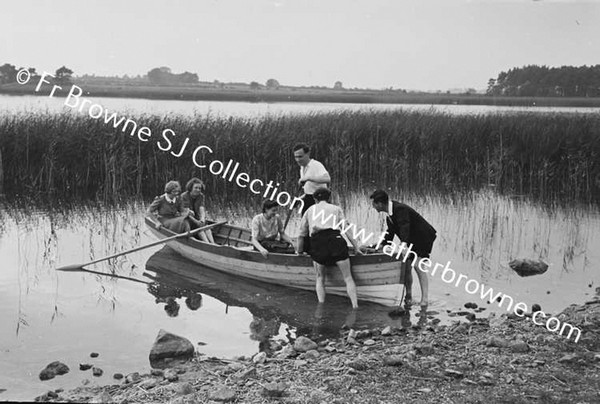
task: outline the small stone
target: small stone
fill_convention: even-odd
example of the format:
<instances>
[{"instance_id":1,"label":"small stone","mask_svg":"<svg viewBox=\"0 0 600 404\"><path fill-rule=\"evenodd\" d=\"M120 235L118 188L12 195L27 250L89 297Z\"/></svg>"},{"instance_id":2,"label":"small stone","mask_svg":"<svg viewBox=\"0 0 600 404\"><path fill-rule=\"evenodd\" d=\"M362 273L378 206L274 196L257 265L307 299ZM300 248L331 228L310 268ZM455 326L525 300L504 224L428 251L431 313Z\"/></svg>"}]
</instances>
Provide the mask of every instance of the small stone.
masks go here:
<instances>
[{"instance_id":1,"label":"small stone","mask_svg":"<svg viewBox=\"0 0 600 404\"><path fill-rule=\"evenodd\" d=\"M259 352L252 358L252 362L256 364L261 364L266 362L267 358L267 354L264 352Z\"/></svg>"},{"instance_id":2,"label":"small stone","mask_svg":"<svg viewBox=\"0 0 600 404\"><path fill-rule=\"evenodd\" d=\"M368 369L368 366L366 362L362 360L358 359L357 360L353 360L346 363L346 365L356 370L361 371Z\"/></svg>"},{"instance_id":3,"label":"small stone","mask_svg":"<svg viewBox=\"0 0 600 404\"><path fill-rule=\"evenodd\" d=\"M97 358L99 355L99 353L93 352L91 354L90 352L90 357L95 358Z\"/></svg>"},{"instance_id":4,"label":"small stone","mask_svg":"<svg viewBox=\"0 0 600 404\"><path fill-rule=\"evenodd\" d=\"M252 367L247 369L239 371L232 376L235 379L240 380L244 380L257 378L257 372L255 367Z\"/></svg>"},{"instance_id":5,"label":"small stone","mask_svg":"<svg viewBox=\"0 0 600 404\"><path fill-rule=\"evenodd\" d=\"M351 337L348 337L346 341L348 345L349 344L356 345L360 345L356 339Z\"/></svg>"},{"instance_id":6,"label":"small stone","mask_svg":"<svg viewBox=\"0 0 600 404\"><path fill-rule=\"evenodd\" d=\"M95 403L100 404L100 403L104 404L105 403L109 403L113 402L113 401L109 393L105 391L102 392L102 393L95 397L89 402L91 403Z\"/></svg>"},{"instance_id":7,"label":"small stone","mask_svg":"<svg viewBox=\"0 0 600 404\"><path fill-rule=\"evenodd\" d=\"M208 399L221 402L230 402L236 400L236 395L235 391L223 386L221 386L209 392Z\"/></svg>"},{"instance_id":8,"label":"small stone","mask_svg":"<svg viewBox=\"0 0 600 404\"><path fill-rule=\"evenodd\" d=\"M502 338L494 336L493 336L488 339L488 340L486 344L487 347L494 347L505 348L509 346L510 342Z\"/></svg>"},{"instance_id":9,"label":"small stone","mask_svg":"<svg viewBox=\"0 0 600 404\"><path fill-rule=\"evenodd\" d=\"M283 396L288 386L284 383L280 382L278 383L272 382L264 385L263 387L262 395L266 397L279 397Z\"/></svg>"},{"instance_id":10,"label":"small stone","mask_svg":"<svg viewBox=\"0 0 600 404\"><path fill-rule=\"evenodd\" d=\"M167 369L164 373L164 378L168 380L170 382L174 382L178 380L179 378L177 372L173 369Z\"/></svg>"},{"instance_id":11,"label":"small stone","mask_svg":"<svg viewBox=\"0 0 600 404\"><path fill-rule=\"evenodd\" d=\"M303 336L299 336L296 340L293 347L296 351L303 352L319 348L318 347L318 346L315 342L308 338Z\"/></svg>"},{"instance_id":12,"label":"small stone","mask_svg":"<svg viewBox=\"0 0 600 404\"><path fill-rule=\"evenodd\" d=\"M389 356L385 356L383 361L385 366L400 366L404 364L403 358L399 355L387 355Z\"/></svg>"},{"instance_id":13,"label":"small stone","mask_svg":"<svg viewBox=\"0 0 600 404\"><path fill-rule=\"evenodd\" d=\"M305 360L296 359L295 361L294 359L294 367L296 368L301 367L307 365L308 362Z\"/></svg>"},{"instance_id":14,"label":"small stone","mask_svg":"<svg viewBox=\"0 0 600 404\"><path fill-rule=\"evenodd\" d=\"M182 395L186 395L194 393L195 391L193 387L190 383L186 382L187 383L182 383L177 386L176 390L177 394Z\"/></svg>"},{"instance_id":15,"label":"small stone","mask_svg":"<svg viewBox=\"0 0 600 404\"><path fill-rule=\"evenodd\" d=\"M316 350L310 350L305 353L301 355L304 356L300 359L315 359L319 357L320 355L320 353Z\"/></svg>"},{"instance_id":16,"label":"small stone","mask_svg":"<svg viewBox=\"0 0 600 404\"><path fill-rule=\"evenodd\" d=\"M297 354L293 346L288 344L281 349L276 356L278 358L282 359L286 359L291 357L295 357Z\"/></svg>"},{"instance_id":17,"label":"small stone","mask_svg":"<svg viewBox=\"0 0 600 404\"><path fill-rule=\"evenodd\" d=\"M452 369L449 368L444 370L445 375L457 378L461 378L464 376L463 372L462 372Z\"/></svg>"},{"instance_id":18,"label":"small stone","mask_svg":"<svg viewBox=\"0 0 600 404\"><path fill-rule=\"evenodd\" d=\"M572 363L578 360L578 355L576 354L568 354L566 355L565 355L558 360L558 362L563 363Z\"/></svg>"},{"instance_id":19,"label":"small stone","mask_svg":"<svg viewBox=\"0 0 600 404\"><path fill-rule=\"evenodd\" d=\"M600 361L600 354L595 354L594 356L594 360L596 361Z\"/></svg>"},{"instance_id":20,"label":"small stone","mask_svg":"<svg viewBox=\"0 0 600 404\"><path fill-rule=\"evenodd\" d=\"M478 307L478 305L476 303L470 302L464 305L465 308L470 309L477 309Z\"/></svg>"},{"instance_id":21,"label":"small stone","mask_svg":"<svg viewBox=\"0 0 600 404\"><path fill-rule=\"evenodd\" d=\"M227 366L227 370L231 372L236 372L245 368L245 365L241 364L242 363L234 362L236 363L231 363Z\"/></svg>"},{"instance_id":22,"label":"small stone","mask_svg":"<svg viewBox=\"0 0 600 404\"><path fill-rule=\"evenodd\" d=\"M57 388L59 389L55 389L54 392L58 394L59 393L61 393L65 390L62 388Z\"/></svg>"},{"instance_id":23,"label":"small stone","mask_svg":"<svg viewBox=\"0 0 600 404\"><path fill-rule=\"evenodd\" d=\"M519 353L524 353L529 351L529 345L526 343L522 341L517 341L513 343L512 343L509 347L512 352Z\"/></svg>"},{"instance_id":24,"label":"small stone","mask_svg":"<svg viewBox=\"0 0 600 404\"><path fill-rule=\"evenodd\" d=\"M474 313L470 313L466 315L465 318L470 321L475 321L476 319L476 315Z\"/></svg>"},{"instance_id":25,"label":"small stone","mask_svg":"<svg viewBox=\"0 0 600 404\"><path fill-rule=\"evenodd\" d=\"M85 386L89 384L90 384L90 380L89 379L86 379L82 380L81 384Z\"/></svg>"},{"instance_id":26,"label":"small stone","mask_svg":"<svg viewBox=\"0 0 600 404\"><path fill-rule=\"evenodd\" d=\"M538 304L533 304L532 309L532 313L535 313L541 311L541 306Z\"/></svg>"},{"instance_id":27,"label":"small stone","mask_svg":"<svg viewBox=\"0 0 600 404\"><path fill-rule=\"evenodd\" d=\"M387 336L391 335L391 326L387 326L381 331L381 335L383 336Z\"/></svg>"},{"instance_id":28,"label":"small stone","mask_svg":"<svg viewBox=\"0 0 600 404\"><path fill-rule=\"evenodd\" d=\"M147 379L139 383L139 387L146 390L149 390L157 386L158 382L156 379L152 378L148 379Z\"/></svg>"},{"instance_id":29,"label":"small stone","mask_svg":"<svg viewBox=\"0 0 600 404\"><path fill-rule=\"evenodd\" d=\"M102 376L103 372L102 368L94 367L93 366L92 371L93 376L99 377Z\"/></svg>"},{"instance_id":30,"label":"small stone","mask_svg":"<svg viewBox=\"0 0 600 404\"><path fill-rule=\"evenodd\" d=\"M376 344L376 341L372 339L368 339L363 342L363 345L367 346L371 346Z\"/></svg>"},{"instance_id":31,"label":"small stone","mask_svg":"<svg viewBox=\"0 0 600 404\"><path fill-rule=\"evenodd\" d=\"M113 376L114 379L119 380L123 379L124 375L121 373L114 373Z\"/></svg>"},{"instance_id":32,"label":"small stone","mask_svg":"<svg viewBox=\"0 0 600 404\"><path fill-rule=\"evenodd\" d=\"M161 369L151 369L151 375L158 377L163 377L164 375L164 371Z\"/></svg>"},{"instance_id":33,"label":"small stone","mask_svg":"<svg viewBox=\"0 0 600 404\"><path fill-rule=\"evenodd\" d=\"M419 354L426 355L428 356L433 354L434 353L434 349L432 345L430 344L418 344L420 345L415 345L415 349Z\"/></svg>"},{"instance_id":34,"label":"small stone","mask_svg":"<svg viewBox=\"0 0 600 404\"><path fill-rule=\"evenodd\" d=\"M492 379L494 376L489 372L485 372L481 374L483 375L482 376L486 378Z\"/></svg>"},{"instance_id":35,"label":"small stone","mask_svg":"<svg viewBox=\"0 0 600 404\"><path fill-rule=\"evenodd\" d=\"M49 398L54 399L58 398L58 394L56 392L52 391L48 391L46 394Z\"/></svg>"},{"instance_id":36,"label":"small stone","mask_svg":"<svg viewBox=\"0 0 600 404\"><path fill-rule=\"evenodd\" d=\"M543 360L534 360L535 365L537 366L541 366L545 365L546 362Z\"/></svg>"},{"instance_id":37,"label":"small stone","mask_svg":"<svg viewBox=\"0 0 600 404\"><path fill-rule=\"evenodd\" d=\"M139 373L138 372L134 372L127 375L125 379L125 383L130 384L128 383L133 383L137 382L141 380L141 377Z\"/></svg>"},{"instance_id":38,"label":"small stone","mask_svg":"<svg viewBox=\"0 0 600 404\"><path fill-rule=\"evenodd\" d=\"M85 371L92 368L94 366L91 364L79 364L79 368L81 371Z\"/></svg>"},{"instance_id":39,"label":"small stone","mask_svg":"<svg viewBox=\"0 0 600 404\"><path fill-rule=\"evenodd\" d=\"M372 334L373 333L369 330L361 330L356 333L356 339L360 339L369 338Z\"/></svg>"}]
</instances>

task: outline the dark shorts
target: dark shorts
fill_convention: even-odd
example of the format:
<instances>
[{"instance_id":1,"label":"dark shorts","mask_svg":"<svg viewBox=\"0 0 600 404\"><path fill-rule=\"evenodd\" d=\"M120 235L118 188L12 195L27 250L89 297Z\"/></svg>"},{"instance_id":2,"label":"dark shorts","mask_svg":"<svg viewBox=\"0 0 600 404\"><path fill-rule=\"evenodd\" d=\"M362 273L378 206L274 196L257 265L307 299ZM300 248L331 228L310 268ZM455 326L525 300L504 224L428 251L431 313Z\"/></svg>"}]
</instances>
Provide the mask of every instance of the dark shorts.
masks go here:
<instances>
[{"instance_id":1,"label":"dark shorts","mask_svg":"<svg viewBox=\"0 0 600 404\"><path fill-rule=\"evenodd\" d=\"M413 246L413 251L421 258L429 258L432 250L433 244L436 238L435 234L430 240L421 241L418 246Z\"/></svg>"},{"instance_id":2,"label":"dark shorts","mask_svg":"<svg viewBox=\"0 0 600 404\"><path fill-rule=\"evenodd\" d=\"M328 229L318 232L310 237L310 248L309 253L314 261L322 265L330 266L335 265L336 262L349 258L347 243L338 230Z\"/></svg>"}]
</instances>

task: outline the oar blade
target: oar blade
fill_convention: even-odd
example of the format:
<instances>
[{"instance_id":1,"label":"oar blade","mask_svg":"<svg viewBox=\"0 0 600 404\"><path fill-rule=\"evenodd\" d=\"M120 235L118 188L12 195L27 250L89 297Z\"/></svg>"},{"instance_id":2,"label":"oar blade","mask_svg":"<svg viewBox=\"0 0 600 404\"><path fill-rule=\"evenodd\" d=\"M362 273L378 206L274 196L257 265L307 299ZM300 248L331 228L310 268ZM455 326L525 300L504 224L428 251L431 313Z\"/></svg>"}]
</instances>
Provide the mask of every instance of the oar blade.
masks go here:
<instances>
[{"instance_id":1,"label":"oar blade","mask_svg":"<svg viewBox=\"0 0 600 404\"><path fill-rule=\"evenodd\" d=\"M74 264L72 265L65 266L57 268L55 269L58 271L81 271L83 270L83 266L79 264Z\"/></svg>"}]
</instances>

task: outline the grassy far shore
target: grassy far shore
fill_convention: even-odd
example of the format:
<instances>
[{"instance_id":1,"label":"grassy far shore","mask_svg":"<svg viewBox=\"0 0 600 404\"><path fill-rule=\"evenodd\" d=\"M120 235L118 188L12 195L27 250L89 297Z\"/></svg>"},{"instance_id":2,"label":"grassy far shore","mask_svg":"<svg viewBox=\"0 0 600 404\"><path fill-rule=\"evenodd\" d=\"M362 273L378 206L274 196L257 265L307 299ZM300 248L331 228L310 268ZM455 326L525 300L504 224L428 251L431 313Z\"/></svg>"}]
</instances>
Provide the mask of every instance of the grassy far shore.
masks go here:
<instances>
[{"instance_id":1,"label":"grassy far shore","mask_svg":"<svg viewBox=\"0 0 600 404\"><path fill-rule=\"evenodd\" d=\"M169 100L208 101L271 102L300 102L386 104L429 104L452 105L473 105L539 107L600 107L600 98L578 97L525 97L489 96L480 94L406 93L399 91L361 89L357 90L340 90L312 88L281 87L277 89L262 88L253 90L246 86L229 86L223 89L208 85L184 86L120 85L107 85L89 84L75 80L73 84L77 85L83 89L86 96L154 99ZM0 94L13 95L37 95L48 96L53 86L45 84L38 93L34 92L37 83L32 82L25 85L13 84L0 85ZM55 92L55 96L66 96L71 85L64 85L64 90Z\"/></svg>"}]
</instances>

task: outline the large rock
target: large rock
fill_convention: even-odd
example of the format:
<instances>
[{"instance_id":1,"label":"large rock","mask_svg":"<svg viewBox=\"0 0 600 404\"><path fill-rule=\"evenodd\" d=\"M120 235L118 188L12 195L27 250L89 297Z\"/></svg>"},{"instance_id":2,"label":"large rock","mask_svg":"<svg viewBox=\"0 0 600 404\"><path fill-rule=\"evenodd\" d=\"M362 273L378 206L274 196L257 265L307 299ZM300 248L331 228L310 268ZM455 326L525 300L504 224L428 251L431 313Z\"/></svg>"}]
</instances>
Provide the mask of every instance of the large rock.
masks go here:
<instances>
[{"instance_id":1,"label":"large rock","mask_svg":"<svg viewBox=\"0 0 600 404\"><path fill-rule=\"evenodd\" d=\"M516 259L509 262L509 266L522 277L528 276L539 275L544 273L548 270L548 265L542 261L536 261L528 259Z\"/></svg>"},{"instance_id":2,"label":"large rock","mask_svg":"<svg viewBox=\"0 0 600 404\"><path fill-rule=\"evenodd\" d=\"M302 352L306 352L308 351L317 349L318 347L317 343L306 337L302 336L301 336L296 339L296 340L293 347L295 351Z\"/></svg>"},{"instance_id":3,"label":"large rock","mask_svg":"<svg viewBox=\"0 0 600 404\"><path fill-rule=\"evenodd\" d=\"M161 329L158 334L150 353L149 357L151 364L170 359L189 359L193 357L195 352L195 349L192 343L187 339L170 333L162 329Z\"/></svg>"},{"instance_id":4,"label":"large rock","mask_svg":"<svg viewBox=\"0 0 600 404\"><path fill-rule=\"evenodd\" d=\"M40 380L48 380L53 378L57 375L62 375L68 373L69 369L67 365L58 361L56 361L49 364L40 372L39 376Z\"/></svg>"}]
</instances>

